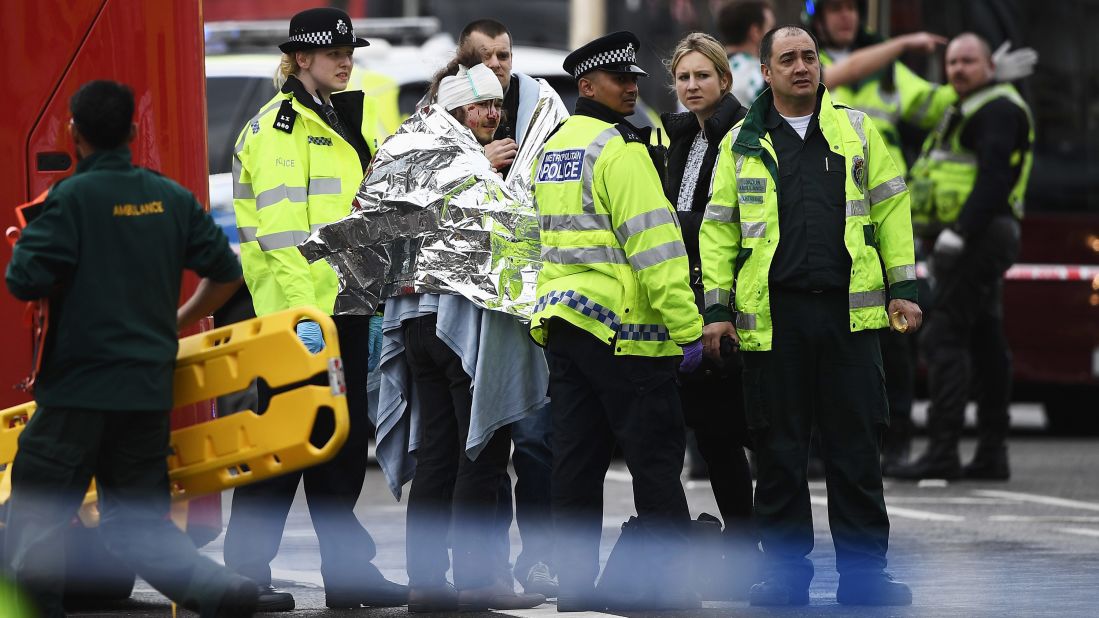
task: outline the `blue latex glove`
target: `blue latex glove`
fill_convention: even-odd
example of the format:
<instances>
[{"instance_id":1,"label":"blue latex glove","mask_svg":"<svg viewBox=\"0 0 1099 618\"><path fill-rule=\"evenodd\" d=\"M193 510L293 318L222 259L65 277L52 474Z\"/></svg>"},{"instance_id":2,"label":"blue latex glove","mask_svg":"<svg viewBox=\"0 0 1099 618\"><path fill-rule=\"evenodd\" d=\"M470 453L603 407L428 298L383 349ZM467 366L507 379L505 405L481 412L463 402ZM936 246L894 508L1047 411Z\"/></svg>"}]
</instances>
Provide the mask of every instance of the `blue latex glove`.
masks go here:
<instances>
[{"instance_id":1,"label":"blue latex glove","mask_svg":"<svg viewBox=\"0 0 1099 618\"><path fill-rule=\"evenodd\" d=\"M325 344L319 324L315 322L306 320L297 324L296 329L296 334L310 353L316 354L324 350Z\"/></svg>"},{"instance_id":2,"label":"blue latex glove","mask_svg":"<svg viewBox=\"0 0 1099 618\"><path fill-rule=\"evenodd\" d=\"M370 317L369 324L368 357L368 371L374 371L377 367L380 361L381 350L383 342L383 336L382 325L384 319L382 315L375 315Z\"/></svg>"},{"instance_id":3,"label":"blue latex glove","mask_svg":"<svg viewBox=\"0 0 1099 618\"><path fill-rule=\"evenodd\" d=\"M683 352L683 359L679 367L680 373L692 373L700 366L703 356L703 344L701 338L695 341L681 347Z\"/></svg>"}]
</instances>

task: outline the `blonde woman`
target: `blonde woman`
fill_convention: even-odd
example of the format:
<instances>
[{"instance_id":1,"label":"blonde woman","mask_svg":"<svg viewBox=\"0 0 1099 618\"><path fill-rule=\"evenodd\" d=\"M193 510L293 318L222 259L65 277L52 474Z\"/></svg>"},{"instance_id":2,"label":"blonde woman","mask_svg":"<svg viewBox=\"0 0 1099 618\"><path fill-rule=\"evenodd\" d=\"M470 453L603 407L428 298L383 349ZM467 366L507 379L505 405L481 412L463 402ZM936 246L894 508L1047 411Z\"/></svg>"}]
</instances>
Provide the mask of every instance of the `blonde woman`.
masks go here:
<instances>
[{"instance_id":1,"label":"blonde woman","mask_svg":"<svg viewBox=\"0 0 1099 618\"><path fill-rule=\"evenodd\" d=\"M348 14L334 8L319 8L299 12L290 22L288 40L279 46L284 55L276 77L278 92L241 131L236 145L233 166L234 209L240 234L242 268L257 316L307 305L332 314L337 290L337 275L325 260L310 265L296 247L316 227L346 217L373 153L376 119L369 116L362 91L341 92L349 86L354 49L368 45L367 40L356 37ZM346 377L350 433L342 450L328 463L235 490L223 555L227 566L261 584L258 611L288 611L294 608L294 597L271 587L270 563L278 552L287 513L302 479L321 554L321 569L327 607L398 606L407 603L407 587L386 580L373 563L376 545L353 512L367 469L367 441L374 431L367 414L366 391L369 329L382 326L380 317L334 315ZM317 323L305 320L296 327L303 344L314 353L326 346Z\"/></svg>"},{"instance_id":2,"label":"blonde woman","mask_svg":"<svg viewBox=\"0 0 1099 618\"><path fill-rule=\"evenodd\" d=\"M679 100L687 112L661 115L671 141L668 152L664 194L674 206L681 225L691 267L691 279L699 311L704 311L698 239L699 230L710 195L710 181L722 138L747 113L747 109L730 93L732 78L724 47L713 38L703 33L691 33L679 42L667 64ZM748 442L744 414L739 359L731 356L722 367L708 360L696 372L680 375L680 395L687 425L693 429L697 443L708 469L712 487L725 527L727 543L726 557L731 573L724 578L725 590L711 591L709 595L736 596L744 594L752 581L755 538L751 532L752 496L751 476L743 447Z\"/></svg>"}]
</instances>

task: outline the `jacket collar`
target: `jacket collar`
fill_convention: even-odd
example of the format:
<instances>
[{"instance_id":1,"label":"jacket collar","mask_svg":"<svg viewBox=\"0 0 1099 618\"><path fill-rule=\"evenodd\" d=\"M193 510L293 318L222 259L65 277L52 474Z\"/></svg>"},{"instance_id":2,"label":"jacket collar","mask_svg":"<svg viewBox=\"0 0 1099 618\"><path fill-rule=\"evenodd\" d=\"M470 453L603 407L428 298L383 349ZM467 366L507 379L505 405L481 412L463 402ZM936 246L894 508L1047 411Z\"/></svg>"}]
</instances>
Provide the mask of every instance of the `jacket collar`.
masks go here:
<instances>
[{"instance_id":1,"label":"jacket collar","mask_svg":"<svg viewBox=\"0 0 1099 618\"><path fill-rule=\"evenodd\" d=\"M592 117L611 124L618 124L623 123L635 128L632 124L627 121L625 117L606 106L594 100L583 97L579 97L576 102L574 109L574 114Z\"/></svg>"},{"instance_id":2,"label":"jacket collar","mask_svg":"<svg viewBox=\"0 0 1099 618\"><path fill-rule=\"evenodd\" d=\"M747 110L733 94L726 94L719 102L713 115L705 121L703 127L707 140L713 143L719 142L730 129L743 117ZM661 119L670 139L674 140L698 131L697 117L691 112L667 113L661 115Z\"/></svg>"},{"instance_id":3,"label":"jacket collar","mask_svg":"<svg viewBox=\"0 0 1099 618\"><path fill-rule=\"evenodd\" d=\"M77 164L75 173L81 173L93 170L109 169L118 170L128 169L133 167L131 160L131 154L128 146L123 146L118 148L109 150L97 150L90 155L80 160Z\"/></svg>"},{"instance_id":4,"label":"jacket collar","mask_svg":"<svg viewBox=\"0 0 1099 618\"><path fill-rule=\"evenodd\" d=\"M783 120L774 107L773 91L768 87L753 103L745 118L741 129L733 146L734 153L751 154L758 152L761 147L760 141L763 136L776 127ZM831 115L835 113L830 95L824 85L819 84L817 94L817 105L814 115L822 122L821 130L824 131L824 124Z\"/></svg>"}]
</instances>

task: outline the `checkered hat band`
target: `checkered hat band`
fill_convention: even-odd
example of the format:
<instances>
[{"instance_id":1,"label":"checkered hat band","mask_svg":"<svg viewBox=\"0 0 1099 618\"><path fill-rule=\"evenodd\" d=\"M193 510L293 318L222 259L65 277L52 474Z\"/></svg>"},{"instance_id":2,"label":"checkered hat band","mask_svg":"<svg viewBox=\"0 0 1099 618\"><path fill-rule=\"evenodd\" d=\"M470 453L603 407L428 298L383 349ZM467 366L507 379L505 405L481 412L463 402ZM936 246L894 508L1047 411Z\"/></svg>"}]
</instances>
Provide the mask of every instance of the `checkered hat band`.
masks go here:
<instances>
[{"instance_id":1,"label":"checkered hat band","mask_svg":"<svg viewBox=\"0 0 1099 618\"><path fill-rule=\"evenodd\" d=\"M289 40L293 42L298 42L316 45L329 45L333 44L333 33L330 29L329 31L324 31L298 34L290 36Z\"/></svg>"},{"instance_id":2,"label":"checkered hat band","mask_svg":"<svg viewBox=\"0 0 1099 618\"><path fill-rule=\"evenodd\" d=\"M636 61L636 51L631 47L602 52L578 63L574 69L574 78L578 78L585 73L600 66L611 64L616 64L627 63L634 64Z\"/></svg>"}]
</instances>

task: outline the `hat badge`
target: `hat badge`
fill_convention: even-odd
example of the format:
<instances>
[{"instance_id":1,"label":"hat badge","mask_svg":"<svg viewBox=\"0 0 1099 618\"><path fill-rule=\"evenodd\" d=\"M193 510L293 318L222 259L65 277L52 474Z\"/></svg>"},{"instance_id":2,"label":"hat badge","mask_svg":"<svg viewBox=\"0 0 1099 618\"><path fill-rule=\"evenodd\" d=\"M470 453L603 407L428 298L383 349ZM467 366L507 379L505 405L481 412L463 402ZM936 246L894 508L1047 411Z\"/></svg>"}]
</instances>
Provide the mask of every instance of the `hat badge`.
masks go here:
<instances>
[{"instance_id":1,"label":"hat badge","mask_svg":"<svg viewBox=\"0 0 1099 618\"><path fill-rule=\"evenodd\" d=\"M339 34L343 35L347 34L348 30L348 26L347 25L342 18L337 20L336 25L336 29Z\"/></svg>"},{"instance_id":2,"label":"hat badge","mask_svg":"<svg viewBox=\"0 0 1099 618\"><path fill-rule=\"evenodd\" d=\"M627 44L626 51L628 54L632 54L634 51L634 47L632 43L632 42Z\"/></svg>"}]
</instances>

